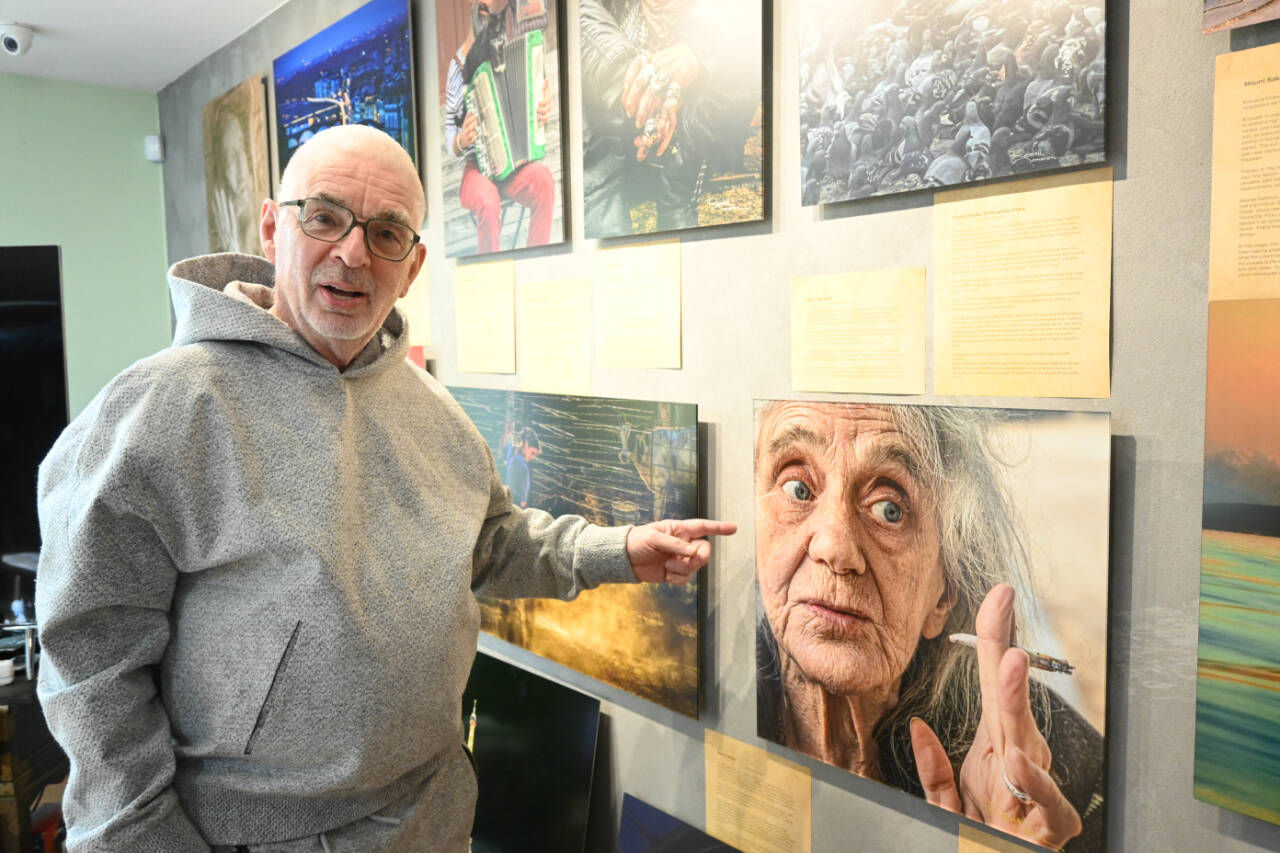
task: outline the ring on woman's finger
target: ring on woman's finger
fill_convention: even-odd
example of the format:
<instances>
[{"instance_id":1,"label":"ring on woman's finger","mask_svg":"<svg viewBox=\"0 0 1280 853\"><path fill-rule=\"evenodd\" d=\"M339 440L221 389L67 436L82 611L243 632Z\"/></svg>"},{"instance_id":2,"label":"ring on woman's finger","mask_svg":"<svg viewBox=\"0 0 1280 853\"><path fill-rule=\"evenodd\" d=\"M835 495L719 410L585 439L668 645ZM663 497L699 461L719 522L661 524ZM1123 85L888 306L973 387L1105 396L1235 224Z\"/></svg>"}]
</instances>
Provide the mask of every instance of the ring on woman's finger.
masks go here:
<instances>
[{"instance_id":1,"label":"ring on woman's finger","mask_svg":"<svg viewBox=\"0 0 1280 853\"><path fill-rule=\"evenodd\" d=\"M1006 769L1002 769L1002 777L1004 784L1010 793L1022 804L1027 805L1033 802L1031 795L1015 786L1009 778Z\"/></svg>"}]
</instances>

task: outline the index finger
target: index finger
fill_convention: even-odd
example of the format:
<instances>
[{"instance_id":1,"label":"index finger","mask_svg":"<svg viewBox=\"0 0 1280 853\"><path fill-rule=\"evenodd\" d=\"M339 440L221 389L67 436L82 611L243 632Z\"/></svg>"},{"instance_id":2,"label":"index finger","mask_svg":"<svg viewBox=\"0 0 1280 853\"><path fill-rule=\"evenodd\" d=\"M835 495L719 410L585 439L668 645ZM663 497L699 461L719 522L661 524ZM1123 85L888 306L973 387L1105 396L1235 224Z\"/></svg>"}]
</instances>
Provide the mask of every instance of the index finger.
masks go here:
<instances>
[{"instance_id":1,"label":"index finger","mask_svg":"<svg viewBox=\"0 0 1280 853\"><path fill-rule=\"evenodd\" d=\"M733 535L737 530L737 523L705 519L681 519L672 521L671 533L684 539L698 539L714 535Z\"/></svg>"},{"instance_id":2,"label":"index finger","mask_svg":"<svg viewBox=\"0 0 1280 853\"><path fill-rule=\"evenodd\" d=\"M1013 609L1014 591L1008 584L999 584L990 590L979 609L975 622L983 720L994 753L1003 762L1006 741L1000 712L1000 663L1010 646L1013 628Z\"/></svg>"}]
</instances>

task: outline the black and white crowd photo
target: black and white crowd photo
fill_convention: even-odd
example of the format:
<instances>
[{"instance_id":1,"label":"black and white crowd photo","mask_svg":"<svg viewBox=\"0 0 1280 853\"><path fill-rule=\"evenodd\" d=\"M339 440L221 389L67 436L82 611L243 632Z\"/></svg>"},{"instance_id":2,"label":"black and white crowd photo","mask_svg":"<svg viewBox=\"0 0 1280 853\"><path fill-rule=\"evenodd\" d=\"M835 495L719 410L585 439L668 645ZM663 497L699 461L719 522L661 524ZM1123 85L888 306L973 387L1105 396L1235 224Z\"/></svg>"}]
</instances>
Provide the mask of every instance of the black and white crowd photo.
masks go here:
<instances>
[{"instance_id":1,"label":"black and white crowd photo","mask_svg":"<svg viewBox=\"0 0 1280 853\"><path fill-rule=\"evenodd\" d=\"M800 111L802 203L809 205L948 186L1103 161L1106 155L1106 23L1104 2L1097 0L801 0Z\"/></svg>"}]
</instances>

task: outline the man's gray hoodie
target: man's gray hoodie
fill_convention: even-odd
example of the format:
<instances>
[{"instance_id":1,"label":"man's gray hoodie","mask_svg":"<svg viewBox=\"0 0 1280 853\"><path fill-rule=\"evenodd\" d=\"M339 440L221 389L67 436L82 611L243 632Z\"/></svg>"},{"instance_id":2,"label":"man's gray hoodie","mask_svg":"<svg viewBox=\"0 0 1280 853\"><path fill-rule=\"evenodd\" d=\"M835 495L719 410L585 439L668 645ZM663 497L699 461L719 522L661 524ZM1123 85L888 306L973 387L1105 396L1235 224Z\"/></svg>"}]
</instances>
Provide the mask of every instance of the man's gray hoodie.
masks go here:
<instances>
[{"instance_id":1,"label":"man's gray hoodie","mask_svg":"<svg viewBox=\"0 0 1280 853\"><path fill-rule=\"evenodd\" d=\"M178 263L168 276L178 325L173 346L130 367L106 386L61 436L40 468L38 490L43 543L35 602L45 651L38 689L51 729L72 760L65 805L70 850L176 853L302 837L352 823L420 788L438 817L438 830L407 849L464 851L474 803L474 785L429 784L465 761L459 703L475 651L479 617L474 595L571 597L602 582L635 580L625 554L625 531L513 508L482 437L437 381L406 361L406 322L397 310L347 370L340 372L269 311L271 289L272 269L264 260L217 254Z\"/></svg>"}]
</instances>

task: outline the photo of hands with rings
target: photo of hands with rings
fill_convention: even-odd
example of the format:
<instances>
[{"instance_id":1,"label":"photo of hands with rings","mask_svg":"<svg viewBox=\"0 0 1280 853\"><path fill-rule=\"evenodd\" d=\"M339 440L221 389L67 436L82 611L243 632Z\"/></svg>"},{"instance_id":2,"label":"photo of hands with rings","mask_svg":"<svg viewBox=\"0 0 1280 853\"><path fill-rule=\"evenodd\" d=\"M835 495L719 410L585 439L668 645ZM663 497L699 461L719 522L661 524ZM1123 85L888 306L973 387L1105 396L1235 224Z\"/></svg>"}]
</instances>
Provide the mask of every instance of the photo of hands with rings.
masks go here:
<instances>
[{"instance_id":1,"label":"photo of hands with rings","mask_svg":"<svg viewBox=\"0 0 1280 853\"><path fill-rule=\"evenodd\" d=\"M762 167L766 144L761 93L763 81L763 9L759 0L582 0L579 4L584 137L584 215L587 238L651 233L758 220L764 217Z\"/></svg>"}]
</instances>

